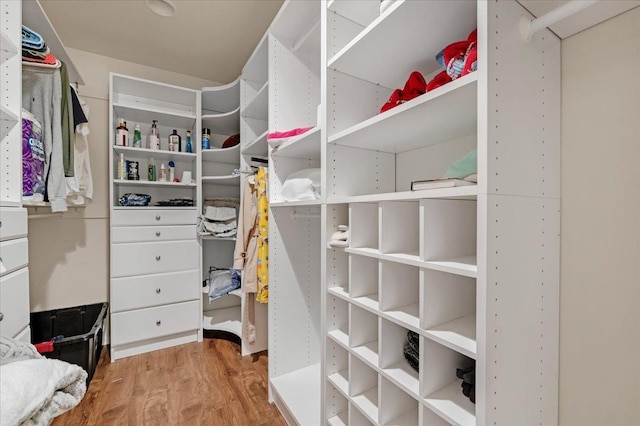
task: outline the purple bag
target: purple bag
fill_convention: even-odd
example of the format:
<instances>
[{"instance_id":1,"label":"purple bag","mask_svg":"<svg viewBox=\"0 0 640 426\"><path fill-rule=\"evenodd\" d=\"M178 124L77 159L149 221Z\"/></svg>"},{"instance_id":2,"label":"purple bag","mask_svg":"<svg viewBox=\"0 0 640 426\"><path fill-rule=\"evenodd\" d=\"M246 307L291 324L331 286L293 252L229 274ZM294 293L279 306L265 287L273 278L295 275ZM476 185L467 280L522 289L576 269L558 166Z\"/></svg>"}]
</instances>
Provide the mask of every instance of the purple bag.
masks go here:
<instances>
[{"instance_id":1,"label":"purple bag","mask_svg":"<svg viewBox=\"0 0 640 426\"><path fill-rule=\"evenodd\" d=\"M28 111L22 109L22 157L23 179L23 197L31 197L39 193L44 198L46 184L44 175L45 161L45 155L42 137L42 128L40 123L36 117Z\"/></svg>"}]
</instances>

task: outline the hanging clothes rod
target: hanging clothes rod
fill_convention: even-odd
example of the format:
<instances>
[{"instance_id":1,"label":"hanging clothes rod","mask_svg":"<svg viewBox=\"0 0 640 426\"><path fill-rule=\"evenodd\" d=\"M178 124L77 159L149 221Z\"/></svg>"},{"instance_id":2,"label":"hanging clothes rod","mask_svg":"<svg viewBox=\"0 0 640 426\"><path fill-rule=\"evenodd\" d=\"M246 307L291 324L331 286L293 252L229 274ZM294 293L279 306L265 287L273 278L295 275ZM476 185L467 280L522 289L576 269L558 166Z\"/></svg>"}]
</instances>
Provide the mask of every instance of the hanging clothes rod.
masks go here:
<instances>
[{"instance_id":1,"label":"hanging clothes rod","mask_svg":"<svg viewBox=\"0 0 640 426\"><path fill-rule=\"evenodd\" d=\"M601 0L571 0L565 4L537 18L532 20L526 17L521 18L520 25L520 32L523 39L526 43L530 42L532 37L535 33L556 23L594 4L599 2Z\"/></svg>"},{"instance_id":2,"label":"hanging clothes rod","mask_svg":"<svg viewBox=\"0 0 640 426\"><path fill-rule=\"evenodd\" d=\"M320 218L320 214L318 213L299 213L294 210L290 213L290 218L293 220L301 218L311 218L313 219Z\"/></svg>"}]
</instances>

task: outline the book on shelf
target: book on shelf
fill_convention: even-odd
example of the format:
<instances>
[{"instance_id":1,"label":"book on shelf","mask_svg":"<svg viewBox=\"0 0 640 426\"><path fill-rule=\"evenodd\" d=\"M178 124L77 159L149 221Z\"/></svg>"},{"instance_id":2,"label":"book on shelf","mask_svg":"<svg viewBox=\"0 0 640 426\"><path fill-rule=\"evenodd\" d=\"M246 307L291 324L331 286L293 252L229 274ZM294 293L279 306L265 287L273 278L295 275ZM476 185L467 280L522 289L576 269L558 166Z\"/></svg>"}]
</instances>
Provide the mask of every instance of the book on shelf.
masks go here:
<instances>
[{"instance_id":1,"label":"book on shelf","mask_svg":"<svg viewBox=\"0 0 640 426\"><path fill-rule=\"evenodd\" d=\"M443 179L420 180L411 182L411 190L414 191L430 189L445 188L464 186L475 185L477 184L474 182L460 179L452 178L441 178Z\"/></svg>"}]
</instances>

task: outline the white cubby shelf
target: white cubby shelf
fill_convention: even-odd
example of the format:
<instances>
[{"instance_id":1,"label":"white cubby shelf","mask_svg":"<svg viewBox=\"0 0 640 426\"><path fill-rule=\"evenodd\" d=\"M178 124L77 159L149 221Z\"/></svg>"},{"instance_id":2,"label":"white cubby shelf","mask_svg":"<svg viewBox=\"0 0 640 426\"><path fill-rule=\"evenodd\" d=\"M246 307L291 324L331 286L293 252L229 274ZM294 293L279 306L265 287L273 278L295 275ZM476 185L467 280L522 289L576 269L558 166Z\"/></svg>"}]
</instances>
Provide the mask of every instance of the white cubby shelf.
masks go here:
<instances>
[{"instance_id":1,"label":"white cubby shelf","mask_svg":"<svg viewBox=\"0 0 640 426\"><path fill-rule=\"evenodd\" d=\"M241 116L260 120L267 120L268 116L267 114L268 108L268 95L269 91L268 87L269 83L265 82L263 86L259 90L255 96L244 108Z\"/></svg>"},{"instance_id":2,"label":"white cubby shelf","mask_svg":"<svg viewBox=\"0 0 640 426\"><path fill-rule=\"evenodd\" d=\"M233 175L213 176L202 176L201 180L203 185L207 184L208 185L229 185L233 186L235 185L239 185L240 181L240 175L232 174Z\"/></svg>"},{"instance_id":3,"label":"white cubby shelf","mask_svg":"<svg viewBox=\"0 0 640 426\"><path fill-rule=\"evenodd\" d=\"M158 181L136 180L124 180L114 179L113 182L115 185L128 186L148 186L155 187L153 186L162 187L170 187L178 189L195 188L197 185L194 183L184 184L180 182L166 182Z\"/></svg>"},{"instance_id":4,"label":"white cubby shelf","mask_svg":"<svg viewBox=\"0 0 640 426\"><path fill-rule=\"evenodd\" d=\"M177 161L187 161L191 162L197 160L197 154L195 153L180 152L163 150L158 150L143 148L123 146L114 145L113 148L117 154L124 154L126 159L128 157L145 158L152 157L156 160Z\"/></svg>"},{"instance_id":5,"label":"white cubby shelf","mask_svg":"<svg viewBox=\"0 0 640 426\"><path fill-rule=\"evenodd\" d=\"M202 157L202 161L207 162L214 162L228 164L239 164L240 160L239 156L240 148L240 144L231 147L227 148L213 148L204 150L203 149L201 153Z\"/></svg>"},{"instance_id":6,"label":"white cubby shelf","mask_svg":"<svg viewBox=\"0 0 640 426\"><path fill-rule=\"evenodd\" d=\"M248 143L248 144L240 150L242 154L249 155L266 156L268 152L267 137L269 131L265 131L256 138Z\"/></svg>"},{"instance_id":7,"label":"white cubby shelf","mask_svg":"<svg viewBox=\"0 0 640 426\"><path fill-rule=\"evenodd\" d=\"M197 118L195 113L148 105L141 103L137 104L129 103L119 103L113 102L113 113L114 119L121 118L128 122L145 123L150 123L154 120L158 120L158 126L169 128L184 129L193 129Z\"/></svg>"},{"instance_id":8,"label":"white cubby shelf","mask_svg":"<svg viewBox=\"0 0 640 426\"><path fill-rule=\"evenodd\" d=\"M320 127L315 127L302 134L287 141L272 151L271 155L276 156L315 160L320 160L321 152L321 131Z\"/></svg>"},{"instance_id":9,"label":"white cubby shelf","mask_svg":"<svg viewBox=\"0 0 640 426\"><path fill-rule=\"evenodd\" d=\"M432 198L437 199L455 199L476 200L478 192L477 185L464 186L447 188L440 188L416 191L405 191L355 196L341 197L327 197L327 204L373 203L383 201L408 201Z\"/></svg>"},{"instance_id":10,"label":"white cubby shelf","mask_svg":"<svg viewBox=\"0 0 640 426\"><path fill-rule=\"evenodd\" d=\"M271 202L270 205L271 208L290 207L309 207L320 206L323 202L319 199L315 200L311 200L293 201L279 201Z\"/></svg>"},{"instance_id":11,"label":"white cubby shelf","mask_svg":"<svg viewBox=\"0 0 640 426\"><path fill-rule=\"evenodd\" d=\"M202 128L209 128L213 134L228 135L238 134L240 130L239 119L240 108L239 107L234 110L229 112L220 113L203 115L202 118Z\"/></svg>"},{"instance_id":12,"label":"white cubby shelf","mask_svg":"<svg viewBox=\"0 0 640 426\"><path fill-rule=\"evenodd\" d=\"M238 78L230 83L218 86L202 88L201 101L203 113L203 119L206 114L214 113L225 113L239 109L240 89L240 78Z\"/></svg>"}]
</instances>

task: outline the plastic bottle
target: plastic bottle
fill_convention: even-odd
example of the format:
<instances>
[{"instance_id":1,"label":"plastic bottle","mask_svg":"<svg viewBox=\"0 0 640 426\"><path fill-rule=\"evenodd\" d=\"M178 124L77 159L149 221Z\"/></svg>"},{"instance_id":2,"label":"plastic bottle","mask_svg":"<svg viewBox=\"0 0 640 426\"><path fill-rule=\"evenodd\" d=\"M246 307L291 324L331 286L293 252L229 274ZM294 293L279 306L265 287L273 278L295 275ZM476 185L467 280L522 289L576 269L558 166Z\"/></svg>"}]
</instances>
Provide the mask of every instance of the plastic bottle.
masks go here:
<instances>
[{"instance_id":1,"label":"plastic bottle","mask_svg":"<svg viewBox=\"0 0 640 426\"><path fill-rule=\"evenodd\" d=\"M140 128L139 124L136 124L134 129L133 146L133 147L140 148L141 148L141 135Z\"/></svg>"},{"instance_id":2,"label":"plastic bottle","mask_svg":"<svg viewBox=\"0 0 640 426\"><path fill-rule=\"evenodd\" d=\"M161 182L166 182L167 180L166 170L165 167L164 163L162 163L161 166L159 174L159 178L158 181Z\"/></svg>"},{"instance_id":3,"label":"plastic bottle","mask_svg":"<svg viewBox=\"0 0 640 426\"><path fill-rule=\"evenodd\" d=\"M148 139L148 145L149 149L158 150L160 149L160 136L159 131L156 124L158 120L153 120L152 126L149 132Z\"/></svg>"},{"instance_id":4,"label":"plastic bottle","mask_svg":"<svg viewBox=\"0 0 640 426\"><path fill-rule=\"evenodd\" d=\"M126 126L126 122L121 118L119 120L119 125L116 130L116 139L115 144L118 146L128 146L128 130Z\"/></svg>"},{"instance_id":5,"label":"plastic bottle","mask_svg":"<svg viewBox=\"0 0 640 426\"><path fill-rule=\"evenodd\" d=\"M156 181L157 178L156 173L156 169L155 162L153 157L150 157L148 167L148 181Z\"/></svg>"},{"instance_id":6,"label":"plastic bottle","mask_svg":"<svg viewBox=\"0 0 640 426\"><path fill-rule=\"evenodd\" d=\"M187 131L186 138L186 143L185 152L190 153L194 152L193 151L192 146L191 136L191 133L188 129Z\"/></svg>"},{"instance_id":7,"label":"plastic bottle","mask_svg":"<svg viewBox=\"0 0 640 426\"><path fill-rule=\"evenodd\" d=\"M117 178L121 180L126 180L127 178L126 164L123 153L121 153L120 156L117 167Z\"/></svg>"},{"instance_id":8,"label":"plastic bottle","mask_svg":"<svg viewBox=\"0 0 640 426\"><path fill-rule=\"evenodd\" d=\"M206 150L210 149L210 143L211 133L210 129L206 128L202 128L202 150Z\"/></svg>"},{"instance_id":9,"label":"plastic bottle","mask_svg":"<svg viewBox=\"0 0 640 426\"><path fill-rule=\"evenodd\" d=\"M169 177L168 181L170 182L174 182L175 176L175 164L173 161L169 161L168 165L169 167Z\"/></svg>"},{"instance_id":10,"label":"plastic bottle","mask_svg":"<svg viewBox=\"0 0 640 426\"><path fill-rule=\"evenodd\" d=\"M173 133L170 135L168 139L169 143L169 151L180 152L181 152L182 148L181 143L181 137L177 134L177 130L173 128Z\"/></svg>"}]
</instances>

